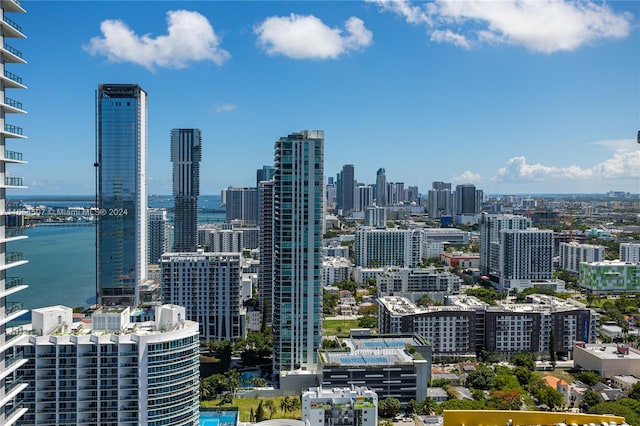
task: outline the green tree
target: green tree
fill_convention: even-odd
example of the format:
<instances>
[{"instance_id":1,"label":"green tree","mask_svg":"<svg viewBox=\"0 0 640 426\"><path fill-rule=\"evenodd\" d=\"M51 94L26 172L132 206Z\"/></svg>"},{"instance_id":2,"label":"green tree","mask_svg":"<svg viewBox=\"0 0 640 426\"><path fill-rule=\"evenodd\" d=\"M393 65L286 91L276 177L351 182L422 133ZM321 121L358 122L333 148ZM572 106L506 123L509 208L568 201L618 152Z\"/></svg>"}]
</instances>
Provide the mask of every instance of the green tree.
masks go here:
<instances>
[{"instance_id":1,"label":"green tree","mask_svg":"<svg viewBox=\"0 0 640 426\"><path fill-rule=\"evenodd\" d=\"M589 413L596 414L611 414L625 417L626 423L632 425L640 425L640 401L629 398L623 398L619 400L610 402L602 402L592 407L589 411Z\"/></svg>"},{"instance_id":2,"label":"green tree","mask_svg":"<svg viewBox=\"0 0 640 426\"><path fill-rule=\"evenodd\" d=\"M392 418L397 415L400 411L401 407L400 401L396 398L391 397L384 400L379 405L379 416L387 418Z\"/></svg>"},{"instance_id":3,"label":"green tree","mask_svg":"<svg viewBox=\"0 0 640 426\"><path fill-rule=\"evenodd\" d=\"M493 388L494 383L496 376L493 370L485 365L480 365L477 369L469 373L466 380L466 386L475 389L489 390Z\"/></svg>"},{"instance_id":4,"label":"green tree","mask_svg":"<svg viewBox=\"0 0 640 426\"><path fill-rule=\"evenodd\" d=\"M574 374L574 377L578 380L590 386L592 386L599 382L603 381L602 375L601 377L599 373L592 371L585 371L579 372Z\"/></svg>"},{"instance_id":5,"label":"green tree","mask_svg":"<svg viewBox=\"0 0 640 426\"><path fill-rule=\"evenodd\" d=\"M541 403L545 404L552 409L563 406L565 401L563 394L549 386L545 386L536 393L536 396Z\"/></svg>"},{"instance_id":6,"label":"green tree","mask_svg":"<svg viewBox=\"0 0 640 426\"><path fill-rule=\"evenodd\" d=\"M419 402L416 407L416 414L425 415L435 415L438 410L438 405L436 401L429 397L426 398Z\"/></svg>"},{"instance_id":7,"label":"green tree","mask_svg":"<svg viewBox=\"0 0 640 426\"><path fill-rule=\"evenodd\" d=\"M632 399L634 399L640 401L640 382L638 382L634 384L629 392L628 397Z\"/></svg>"},{"instance_id":8,"label":"green tree","mask_svg":"<svg viewBox=\"0 0 640 426\"><path fill-rule=\"evenodd\" d=\"M510 390L514 389L519 390L520 388L520 384L517 377L510 370L507 372L502 372L496 375L494 382L492 387L496 389L503 390Z\"/></svg>"},{"instance_id":9,"label":"green tree","mask_svg":"<svg viewBox=\"0 0 640 426\"><path fill-rule=\"evenodd\" d=\"M361 328L376 328L377 326L377 318L373 316L364 316L358 319L358 326Z\"/></svg>"},{"instance_id":10,"label":"green tree","mask_svg":"<svg viewBox=\"0 0 640 426\"><path fill-rule=\"evenodd\" d=\"M265 411L263 406L263 402L264 401L260 400L256 409L255 414L255 420L256 422L260 422L266 420Z\"/></svg>"},{"instance_id":11,"label":"green tree","mask_svg":"<svg viewBox=\"0 0 640 426\"><path fill-rule=\"evenodd\" d=\"M585 411L590 411L591 407L593 407L597 405L603 401L600 394L588 388L584 393L581 404L580 403L580 408Z\"/></svg>"},{"instance_id":12,"label":"green tree","mask_svg":"<svg viewBox=\"0 0 640 426\"><path fill-rule=\"evenodd\" d=\"M511 364L521 367L525 367L529 370L535 370L535 357L534 353L521 351L513 354L510 359Z\"/></svg>"},{"instance_id":13,"label":"green tree","mask_svg":"<svg viewBox=\"0 0 640 426\"><path fill-rule=\"evenodd\" d=\"M264 408L269 411L269 419L273 419L272 418L277 409L273 400L272 399L268 399L264 401Z\"/></svg>"},{"instance_id":14,"label":"green tree","mask_svg":"<svg viewBox=\"0 0 640 426\"><path fill-rule=\"evenodd\" d=\"M532 371L525 367L519 366L514 368L513 373L514 375L517 379L520 385L524 387L528 385L531 379L532 375Z\"/></svg>"},{"instance_id":15,"label":"green tree","mask_svg":"<svg viewBox=\"0 0 640 426\"><path fill-rule=\"evenodd\" d=\"M487 406L491 408L502 410L519 410L522 404L522 395L519 390L515 389L511 389L509 390L494 390L491 394L490 398L487 402Z\"/></svg>"}]
</instances>

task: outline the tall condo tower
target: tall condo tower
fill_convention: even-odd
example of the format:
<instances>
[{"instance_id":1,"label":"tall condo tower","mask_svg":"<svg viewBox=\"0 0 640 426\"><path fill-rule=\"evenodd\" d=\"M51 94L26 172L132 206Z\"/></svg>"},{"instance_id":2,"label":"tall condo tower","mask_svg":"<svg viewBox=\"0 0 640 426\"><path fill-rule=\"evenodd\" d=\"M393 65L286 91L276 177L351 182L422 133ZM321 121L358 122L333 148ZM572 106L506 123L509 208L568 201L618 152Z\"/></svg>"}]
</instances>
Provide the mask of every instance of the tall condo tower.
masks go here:
<instances>
[{"instance_id":1,"label":"tall condo tower","mask_svg":"<svg viewBox=\"0 0 640 426\"><path fill-rule=\"evenodd\" d=\"M8 323L26 313L22 308L22 303L8 300L13 298L16 293L26 288L21 278L13 275L13 268L26 263L21 253L7 250L9 242L25 238L18 233L19 229L9 229L14 219L18 219L18 216L11 216L11 209L6 200L6 189L23 188L23 179L19 177L10 177L7 171L8 165L25 163L22 159L22 153L8 150L8 141L12 139L25 139L22 128L10 123L10 114L24 114L22 103L9 97L6 89L27 89L20 77L9 71L13 64L26 64L20 51L11 46L11 39L26 39L20 26L8 17L9 12L26 13L18 0L3 0L0 4L0 39L3 47L0 51L1 66L3 71L0 77L0 145L0 211L2 218L0 224L0 425L16 425L27 410L17 395L26 388L27 384L14 379L16 370L26 363L20 350L13 353L20 335L7 328Z\"/></svg>"},{"instance_id":2,"label":"tall condo tower","mask_svg":"<svg viewBox=\"0 0 640 426\"><path fill-rule=\"evenodd\" d=\"M133 84L100 84L97 91L96 108L96 155L97 205L100 210L97 223L97 300L100 305L118 305L137 306L139 301L138 286L146 277L147 253L147 200L146 177L147 121L147 94L140 86Z\"/></svg>"},{"instance_id":3,"label":"tall condo tower","mask_svg":"<svg viewBox=\"0 0 640 426\"><path fill-rule=\"evenodd\" d=\"M338 208L342 210L345 216L352 212L354 208L354 194L355 188L354 165L350 164L345 164L339 174L340 178L340 193L338 201Z\"/></svg>"},{"instance_id":4,"label":"tall condo tower","mask_svg":"<svg viewBox=\"0 0 640 426\"><path fill-rule=\"evenodd\" d=\"M317 352L321 339L322 294L321 289L321 242L322 238L324 169L323 158L324 130L306 130L277 139L275 145L274 208L274 276L273 295L274 373L301 369L314 370L317 363Z\"/></svg>"},{"instance_id":5,"label":"tall condo tower","mask_svg":"<svg viewBox=\"0 0 640 426\"><path fill-rule=\"evenodd\" d=\"M173 164L173 193L175 202L174 225L174 252L195 252L197 248L198 204L198 198L200 193L199 172L199 166L202 154L202 141L200 129L171 129L171 160Z\"/></svg>"},{"instance_id":6,"label":"tall condo tower","mask_svg":"<svg viewBox=\"0 0 640 426\"><path fill-rule=\"evenodd\" d=\"M387 187L385 169L383 168L378 168L376 175L376 204L379 206L387 206L387 194L386 196Z\"/></svg>"}]
</instances>

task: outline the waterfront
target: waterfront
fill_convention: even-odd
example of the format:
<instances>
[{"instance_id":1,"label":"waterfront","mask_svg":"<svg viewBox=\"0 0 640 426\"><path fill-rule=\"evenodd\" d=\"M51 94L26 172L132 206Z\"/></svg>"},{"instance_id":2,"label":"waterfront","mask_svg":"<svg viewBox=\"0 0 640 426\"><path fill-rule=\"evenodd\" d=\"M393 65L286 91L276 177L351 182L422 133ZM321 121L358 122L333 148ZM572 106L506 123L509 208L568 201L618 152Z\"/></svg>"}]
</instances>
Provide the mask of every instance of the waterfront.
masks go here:
<instances>
[{"instance_id":1,"label":"waterfront","mask_svg":"<svg viewBox=\"0 0 640 426\"><path fill-rule=\"evenodd\" d=\"M21 252L28 263L9 271L9 276L22 277L29 288L8 299L11 301L22 302L26 310L59 304L70 307L88 307L95 303L96 268L95 249L95 235L96 229L94 225L83 226L63 224L40 224L24 229L24 234L29 238L8 243L8 252ZM53 207L88 206L92 204L84 197L38 197L25 198L24 203ZM154 196L149 198L149 207L173 208L173 199L169 196ZM219 223L224 221L224 213L203 212L199 216L200 223ZM201 199L200 207L204 209L219 209L220 196L208 196Z\"/></svg>"}]
</instances>

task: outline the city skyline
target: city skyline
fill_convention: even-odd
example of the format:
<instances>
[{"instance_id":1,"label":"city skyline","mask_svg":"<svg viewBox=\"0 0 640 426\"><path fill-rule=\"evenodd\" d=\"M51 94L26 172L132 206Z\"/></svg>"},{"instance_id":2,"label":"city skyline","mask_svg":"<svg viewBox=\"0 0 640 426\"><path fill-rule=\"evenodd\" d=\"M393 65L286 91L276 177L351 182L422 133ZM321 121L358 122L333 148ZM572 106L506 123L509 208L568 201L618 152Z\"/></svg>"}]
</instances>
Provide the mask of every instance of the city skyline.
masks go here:
<instances>
[{"instance_id":1,"label":"city skyline","mask_svg":"<svg viewBox=\"0 0 640 426\"><path fill-rule=\"evenodd\" d=\"M424 195L434 181L472 184L488 193L600 193L612 190L637 192L640 175L640 147L635 141L639 118L640 64L638 20L640 5L634 2L534 2L477 8L477 2L343 2L338 6L316 2L261 2L253 4L226 2L149 2L119 2L116 9L107 2L33 2L19 24L31 29L28 40L14 42L30 63L20 75L30 90L20 99L29 113L15 123L31 130L23 153L30 166L19 171L29 189L21 194L92 194L95 125L91 107L94 89L100 83L137 83L149 93L149 194L171 194L171 171L166 134L173 128L201 128L207 138L201 171L201 193L214 194L229 186L253 186L256 168L272 163L273 140L293 128L322 128L326 131L325 176L335 176L344 164L354 164L356 181L374 184L378 168L385 168L387 181L416 185ZM60 37L51 38L52 25L75 16L83 16Z\"/></svg>"}]
</instances>

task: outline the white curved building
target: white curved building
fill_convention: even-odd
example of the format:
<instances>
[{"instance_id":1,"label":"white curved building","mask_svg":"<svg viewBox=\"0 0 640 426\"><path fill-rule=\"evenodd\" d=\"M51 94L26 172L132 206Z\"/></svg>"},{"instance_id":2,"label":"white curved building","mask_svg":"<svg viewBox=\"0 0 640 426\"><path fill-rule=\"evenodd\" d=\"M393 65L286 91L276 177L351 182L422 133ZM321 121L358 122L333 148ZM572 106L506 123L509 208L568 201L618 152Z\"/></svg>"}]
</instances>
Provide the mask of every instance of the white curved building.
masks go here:
<instances>
[{"instance_id":1,"label":"white curved building","mask_svg":"<svg viewBox=\"0 0 640 426\"><path fill-rule=\"evenodd\" d=\"M23 425L89 425L94 424L120 426L149 425L170 425L197 426L199 414L199 358L198 349L199 335L197 323L185 320L185 308L173 305L156 306L154 311L132 310L128 307L107 307L96 311L89 320L73 322L71 308L56 306L33 310L32 335L18 343L28 363L21 369L18 378L30 386L19 395L28 410L21 420Z\"/></svg>"}]
</instances>

